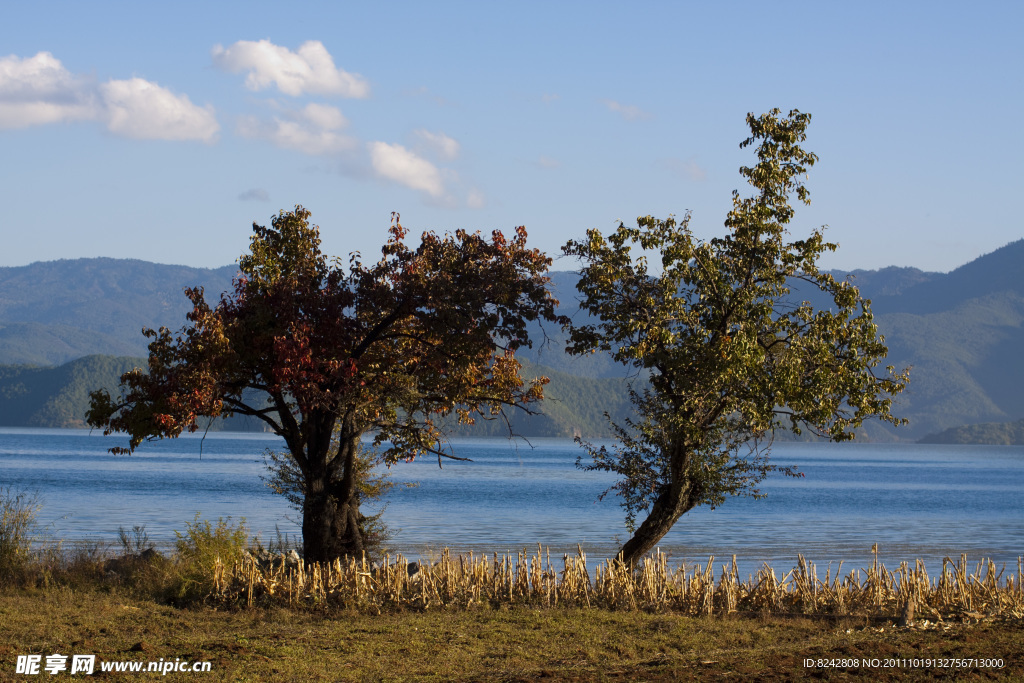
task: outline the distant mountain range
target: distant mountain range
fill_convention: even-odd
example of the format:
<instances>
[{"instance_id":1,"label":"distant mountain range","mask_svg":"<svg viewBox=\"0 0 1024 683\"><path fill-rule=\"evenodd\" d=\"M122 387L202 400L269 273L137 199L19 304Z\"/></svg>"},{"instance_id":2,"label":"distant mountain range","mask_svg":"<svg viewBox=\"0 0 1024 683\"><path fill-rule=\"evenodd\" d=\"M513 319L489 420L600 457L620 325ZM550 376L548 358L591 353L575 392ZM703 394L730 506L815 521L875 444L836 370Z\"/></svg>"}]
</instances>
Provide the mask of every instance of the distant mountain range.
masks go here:
<instances>
[{"instance_id":1,"label":"distant mountain range","mask_svg":"<svg viewBox=\"0 0 1024 683\"><path fill-rule=\"evenodd\" d=\"M0 425L79 425L89 382L104 384L147 354L142 327L180 329L191 306L181 291L186 287L203 286L211 303L230 287L237 268L199 269L132 260L80 259L37 263L22 267L0 268L0 365L13 366L0 368ZM910 425L896 430L872 422L860 435L874 441L916 440L957 426L1015 422L1024 416L1024 242L1018 240L948 273L933 273L907 267L832 273L839 278L849 277L871 301L875 319L890 349L889 362L897 367L912 366L911 383L894 412L910 419ZM603 411L619 417L629 408L624 389L628 371L601 354L572 359L563 353L565 335L560 329L533 330L540 343L520 355L531 364L526 371L553 377L547 394L559 400L546 403L543 417L517 418L516 429L532 435L605 435ZM584 316L575 305L577 274L557 271L551 278L564 313L579 320ZM821 306L829 304L817 291L794 291L794 297ZM473 434L502 433L496 423L479 427ZM84 358L99 355L131 358Z\"/></svg>"},{"instance_id":2,"label":"distant mountain range","mask_svg":"<svg viewBox=\"0 0 1024 683\"><path fill-rule=\"evenodd\" d=\"M148 340L140 334L143 327L157 329L162 325L177 330L183 323L191 305L183 294L184 287L204 286L210 300L216 301L221 293L231 288L237 266L227 266L213 270L156 264L142 261L94 258L33 263L29 266L0 268L0 364L58 365L88 355L146 356Z\"/></svg>"}]
</instances>

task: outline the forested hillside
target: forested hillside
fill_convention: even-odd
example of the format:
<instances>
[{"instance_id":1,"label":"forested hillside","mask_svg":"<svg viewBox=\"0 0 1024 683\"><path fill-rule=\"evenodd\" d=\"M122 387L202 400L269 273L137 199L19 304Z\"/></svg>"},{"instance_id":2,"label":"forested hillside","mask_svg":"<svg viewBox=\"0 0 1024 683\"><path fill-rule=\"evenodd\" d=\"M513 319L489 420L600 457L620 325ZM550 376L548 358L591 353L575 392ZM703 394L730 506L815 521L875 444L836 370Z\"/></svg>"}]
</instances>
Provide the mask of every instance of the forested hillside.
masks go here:
<instances>
[{"instance_id":1,"label":"forested hillside","mask_svg":"<svg viewBox=\"0 0 1024 683\"><path fill-rule=\"evenodd\" d=\"M85 414L89 404L89 392L102 387L115 394L121 374L135 367L146 367L146 358L118 357L92 355L56 367L0 366L0 426L59 427L83 427ZM578 377L549 368L526 363L523 372L526 377L548 376L551 381L546 390L547 399L534 416L518 410L508 411L509 423L501 419L483 420L472 426L449 425L457 436L506 436L510 427L516 434L526 436L584 436L592 439L610 435L604 410L621 420L626 414L629 404L625 380L609 378L598 379ZM210 425L211 430L264 430L264 424L255 418L234 416L224 424L219 420Z\"/></svg>"},{"instance_id":2,"label":"forested hillside","mask_svg":"<svg viewBox=\"0 0 1024 683\"><path fill-rule=\"evenodd\" d=\"M612 433L604 413L608 412L614 419L621 423L631 409L628 393L628 379L621 376L597 378L577 376L548 367L527 362L523 368L523 377L547 376L551 381L545 388L545 400L539 406L530 408L540 414L530 415L521 410L508 410L508 423L501 419L479 420L472 426L452 426L454 434L461 436L507 436L510 430L516 434L528 437L534 436L581 437L592 439L610 437Z\"/></svg>"},{"instance_id":3,"label":"forested hillside","mask_svg":"<svg viewBox=\"0 0 1024 683\"><path fill-rule=\"evenodd\" d=\"M872 301L876 321L890 348L889 362L898 367L912 366L910 387L899 399L898 414L910 418L910 425L896 430L869 424L861 435L871 440L915 440L943 430L972 424L1013 422L1024 416L1024 285L1024 240L1017 241L948 273L929 273L911 268L889 268L873 271L834 272L835 277L850 277ZM190 304L181 289L202 284L211 303L230 286L235 266L211 270L110 259L82 259L0 269L0 364L54 366L92 354L144 357L147 341L141 334L141 327L180 327ZM575 359L564 354L564 332L550 327L533 329L534 349L520 351L521 358L536 365L525 371L552 377L543 416L511 415L515 429L526 435L606 435L603 412L623 415L629 404L624 388L628 371L602 353ZM0 424L67 425L81 419L88 383L119 375L125 359L83 359L83 364L47 368L4 368L0 385ZM585 318L576 305L576 273L555 272L551 279L563 313L580 322ZM473 434L507 434L507 426L496 421L477 425ZM796 290L793 298L824 304L817 292Z\"/></svg>"},{"instance_id":4,"label":"forested hillside","mask_svg":"<svg viewBox=\"0 0 1024 683\"><path fill-rule=\"evenodd\" d=\"M135 367L145 367L145 359L139 358L91 355L57 367L0 366L0 426L65 427L84 427L89 392L104 387L112 392L117 388L119 376Z\"/></svg>"},{"instance_id":5,"label":"forested hillside","mask_svg":"<svg viewBox=\"0 0 1024 683\"><path fill-rule=\"evenodd\" d=\"M185 287L205 286L209 301L216 301L221 293L230 288L237 268L232 265L213 270L156 264L142 261L95 258L34 263L28 266L0 268L0 364L58 365L90 354L145 356L148 342L141 334L142 328L180 327L192 306L182 292Z\"/></svg>"},{"instance_id":6,"label":"forested hillside","mask_svg":"<svg viewBox=\"0 0 1024 683\"><path fill-rule=\"evenodd\" d=\"M912 422L906 436L913 439L951 427L977 423L1013 421L1024 417L1024 290L1024 240L1019 240L946 274L934 275L895 294L872 295L876 321L886 339L892 364L899 366L913 365L910 385L901 400L902 409Z\"/></svg>"},{"instance_id":7,"label":"forested hillside","mask_svg":"<svg viewBox=\"0 0 1024 683\"><path fill-rule=\"evenodd\" d=\"M54 367L43 367L20 365L0 365L0 426L40 427L45 428L76 428L85 426L85 414L89 405L89 393L103 387L115 395L118 391L119 379L122 374L136 367L146 367L146 358L91 355ZM227 419L218 419L209 424L201 424L202 428L211 430L264 431L264 424L253 417L233 416Z\"/></svg>"},{"instance_id":8,"label":"forested hillside","mask_svg":"<svg viewBox=\"0 0 1024 683\"><path fill-rule=\"evenodd\" d=\"M873 423L866 424L860 436L874 441L913 440L949 428L977 423L1014 421L1024 416L1024 324L1024 240L1016 241L948 273L931 273L912 268L887 268L875 271L833 271L834 277L851 279L871 301L876 322L889 347L889 362L898 368L911 366L911 382L906 392L897 399L899 415L909 417L910 424L898 429ZM571 373L593 377L621 376L624 371L602 355L579 359L559 358L564 337L556 330L554 342L526 354L531 358ZM552 277L567 314L580 317L573 304L576 274L559 272ZM794 287L793 298L821 307L829 305L819 292Z\"/></svg>"},{"instance_id":9,"label":"forested hillside","mask_svg":"<svg viewBox=\"0 0 1024 683\"><path fill-rule=\"evenodd\" d=\"M923 437L919 442L929 444L979 444L1002 445L1024 445L1024 418L1015 422L987 423L963 426L949 429Z\"/></svg>"}]
</instances>

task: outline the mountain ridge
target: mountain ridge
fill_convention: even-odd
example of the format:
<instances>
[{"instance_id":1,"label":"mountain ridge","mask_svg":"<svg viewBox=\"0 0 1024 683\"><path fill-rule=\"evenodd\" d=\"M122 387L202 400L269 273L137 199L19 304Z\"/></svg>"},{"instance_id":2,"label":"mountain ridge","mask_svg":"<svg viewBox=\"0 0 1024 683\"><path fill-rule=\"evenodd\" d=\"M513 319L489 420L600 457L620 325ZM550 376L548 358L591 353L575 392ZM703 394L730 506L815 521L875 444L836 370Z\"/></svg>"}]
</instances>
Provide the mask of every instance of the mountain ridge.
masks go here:
<instances>
[{"instance_id":1,"label":"mountain ridge","mask_svg":"<svg viewBox=\"0 0 1024 683\"><path fill-rule=\"evenodd\" d=\"M1024 238L1008 244L947 273L926 272L915 268L891 267L875 270L831 271L836 278L849 278L871 302L876 322L890 349L888 362L899 368L912 366L910 387L896 401L895 414L910 418L910 426L895 430L874 423L866 424L862 434L872 440L912 440L963 425L1014 421L1024 416L1024 313ZM142 327L179 329L192 306L182 292L185 287L204 286L212 303L231 286L238 267L231 265L215 269L156 264L132 259L95 258L37 262L26 266L0 268L0 365L52 367L94 354L134 357L146 356L148 340L141 335ZM562 330L535 328L530 333L538 342L533 348L520 350L522 359L563 374L585 379L620 381L631 371L613 362L606 353L574 358L563 353L566 336ZM550 277L562 312L579 324L589 316L578 308L575 286L578 273L554 270ZM580 395L590 394L596 408L579 408L587 415L605 405L618 406L619 397L601 396L611 391L612 384L599 390L597 385ZM793 297L820 307L829 304L819 292L794 290ZM563 421L593 424L591 418L560 416Z\"/></svg>"}]
</instances>

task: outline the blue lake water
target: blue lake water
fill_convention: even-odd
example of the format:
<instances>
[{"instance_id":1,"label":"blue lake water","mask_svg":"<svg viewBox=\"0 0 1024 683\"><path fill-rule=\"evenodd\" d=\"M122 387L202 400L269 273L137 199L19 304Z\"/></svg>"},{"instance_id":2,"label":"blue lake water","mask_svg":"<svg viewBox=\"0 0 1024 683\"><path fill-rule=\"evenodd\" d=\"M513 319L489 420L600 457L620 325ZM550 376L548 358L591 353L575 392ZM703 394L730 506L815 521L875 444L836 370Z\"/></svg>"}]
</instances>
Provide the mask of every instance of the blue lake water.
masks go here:
<instances>
[{"instance_id":1,"label":"blue lake water","mask_svg":"<svg viewBox=\"0 0 1024 683\"><path fill-rule=\"evenodd\" d=\"M781 465L797 465L805 478L770 477L762 487L767 499L731 498L717 510L697 509L686 515L660 545L676 561L724 561L735 552L745 573L768 561L778 569L790 568L800 552L823 568L829 562L847 561L846 568L866 566L874 542L887 563L923 558L933 570L944 556L994 559L1015 567L1017 557L1024 554L1024 447L848 444L776 444L772 460ZM206 519L245 517L251 530L266 541L274 538L276 529L298 538L299 514L263 484L265 450L284 448L281 439L263 434L209 434L203 443L195 436L144 444L133 456L111 456L106 449L125 440L77 430L37 430L0 428L0 486L37 493L43 506L38 519L49 537L72 542L85 540L116 541L118 528L144 524L151 539L166 546L198 511ZM516 551L542 543L556 553L575 549L577 542L594 558L610 557L627 535L618 501L611 494L602 502L597 497L613 482L611 475L580 471L574 466L579 450L569 439L533 439L531 443L471 439L455 441L456 453L474 462L445 462L443 470L431 459L395 465L392 479L419 485L395 488L383 519L398 531L390 546L411 556L428 555L446 546L459 551Z\"/></svg>"}]
</instances>

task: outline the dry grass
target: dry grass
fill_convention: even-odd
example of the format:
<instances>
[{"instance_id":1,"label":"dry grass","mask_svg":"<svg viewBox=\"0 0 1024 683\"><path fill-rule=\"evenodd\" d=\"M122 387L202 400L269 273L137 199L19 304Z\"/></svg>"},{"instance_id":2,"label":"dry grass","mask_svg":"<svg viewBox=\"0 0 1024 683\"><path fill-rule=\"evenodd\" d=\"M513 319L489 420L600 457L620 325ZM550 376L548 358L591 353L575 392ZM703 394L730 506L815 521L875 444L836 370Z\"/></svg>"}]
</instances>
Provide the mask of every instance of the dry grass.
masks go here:
<instances>
[{"instance_id":1,"label":"dry grass","mask_svg":"<svg viewBox=\"0 0 1024 683\"><path fill-rule=\"evenodd\" d=\"M36 515L40 507L37 497L7 487L0 489L0 580L16 576L22 572L31 559L32 542L36 527Z\"/></svg>"},{"instance_id":2,"label":"dry grass","mask_svg":"<svg viewBox=\"0 0 1024 683\"><path fill-rule=\"evenodd\" d=\"M406 609L463 608L475 606L594 607L617 610L669 611L692 616L726 615L732 613L862 616L939 620L955 618L980 619L987 617L1024 618L1024 594L1020 582L1024 558L1018 558L1016 575L986 560L970 566L965 554L957 561L946 558L939 576L929 577L922 561L889 570L876 558L869 567L842 573L842 567L820 579L815 566L800 556L796 568L781 576L766 564L746 581L739 578L735 559L721 567L717 582L713 557L703 566L669 568L667 557L657 552L633 572L613 559L590 568L584 551L562 556L559 570L552 562L550 554L539 547L535 553L521 552L515 555L453 555L446 549L436 561L410 564L402 555L373 566L365 560L337 561L327 565L267 566L246 558L229 566L216 562L212 598L226 603L253 606L277 605L351 608L371 613Z\"/></svg>"}]
</instances>

